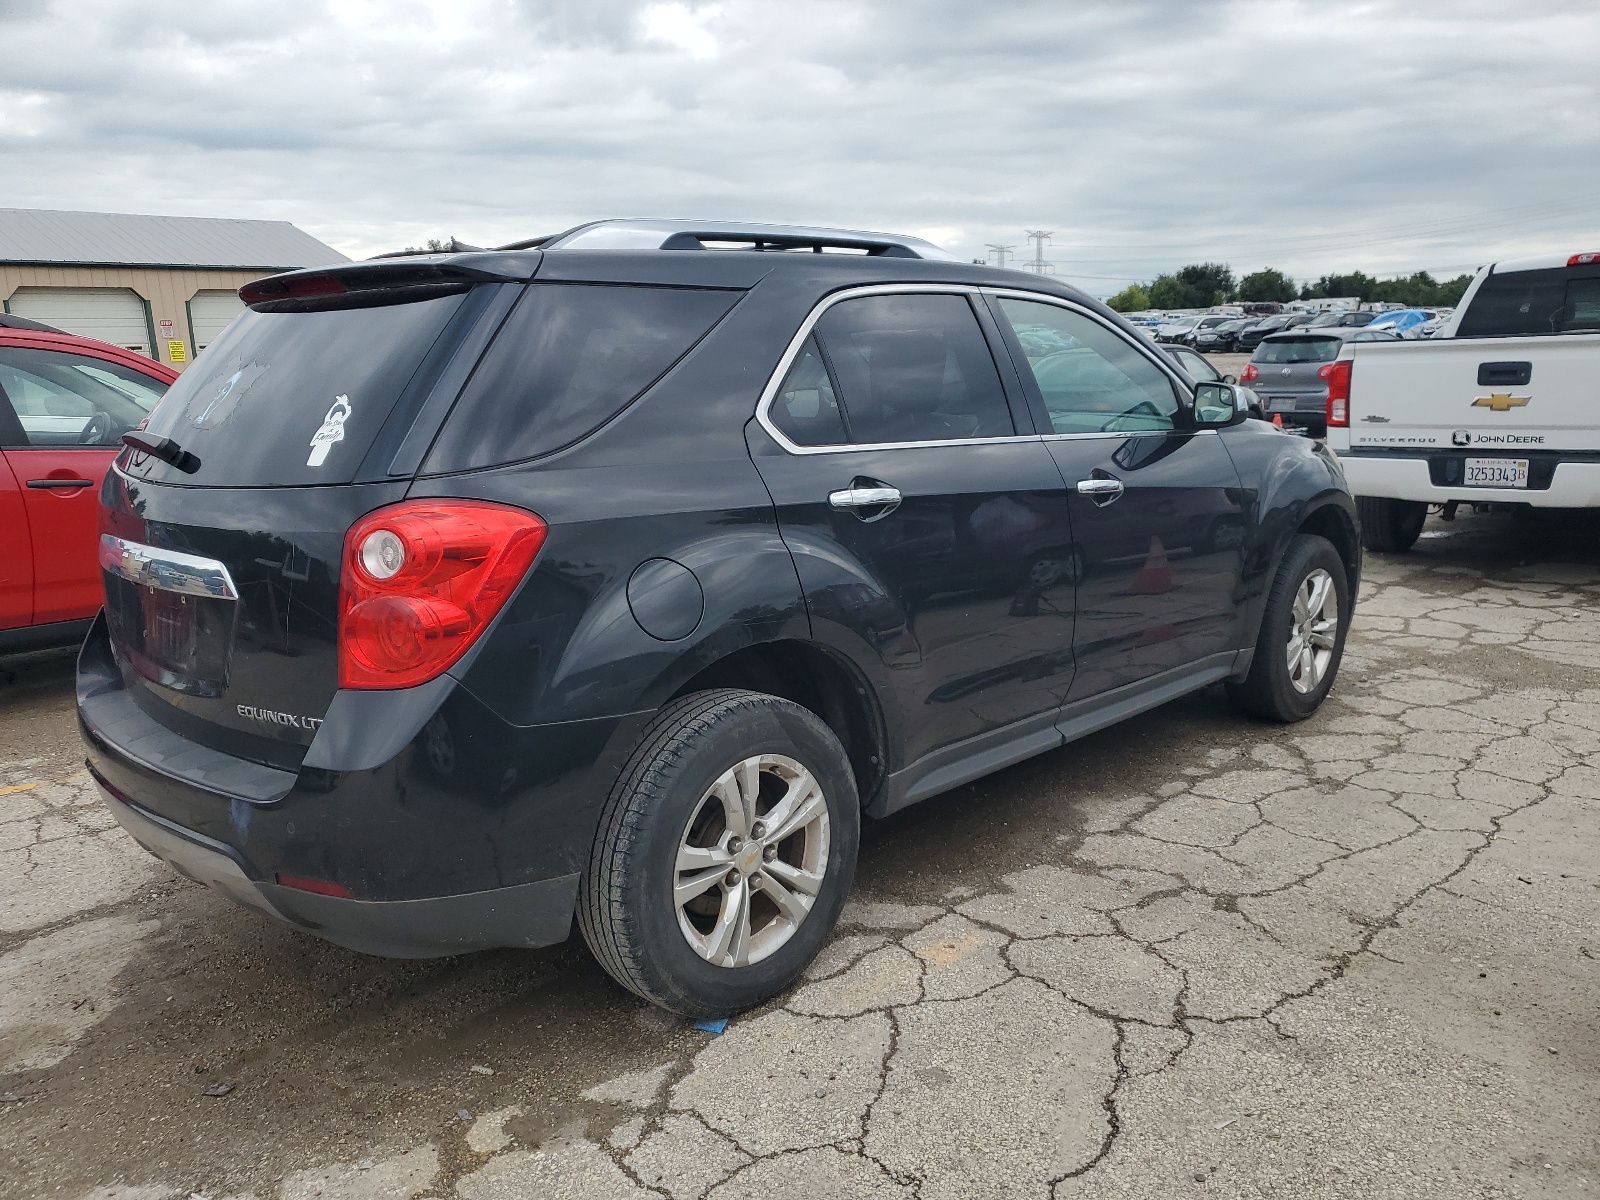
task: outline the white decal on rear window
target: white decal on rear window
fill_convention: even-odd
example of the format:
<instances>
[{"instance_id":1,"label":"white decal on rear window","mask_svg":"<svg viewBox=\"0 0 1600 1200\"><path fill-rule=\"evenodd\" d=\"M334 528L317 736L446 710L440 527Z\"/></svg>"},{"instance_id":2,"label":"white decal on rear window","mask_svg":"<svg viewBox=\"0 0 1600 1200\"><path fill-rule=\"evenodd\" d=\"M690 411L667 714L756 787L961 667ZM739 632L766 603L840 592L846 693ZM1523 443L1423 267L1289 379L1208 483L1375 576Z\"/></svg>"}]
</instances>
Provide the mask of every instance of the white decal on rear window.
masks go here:
<instances>
[{"instance_id":1,"label":"white decal on rear window","mask_svg":"<svg viewBox=\"0 0 1600 1200\"><path fill-rule=\"evenodd\" d=\"M344 439L344 424L351 412L351 405L347 395L337 395L334 405L328 411L321 426L313 436L309 444L311 452L307 460L307 466L316 467L323 465L333 444Z\"/></svg>"}]
</instances>

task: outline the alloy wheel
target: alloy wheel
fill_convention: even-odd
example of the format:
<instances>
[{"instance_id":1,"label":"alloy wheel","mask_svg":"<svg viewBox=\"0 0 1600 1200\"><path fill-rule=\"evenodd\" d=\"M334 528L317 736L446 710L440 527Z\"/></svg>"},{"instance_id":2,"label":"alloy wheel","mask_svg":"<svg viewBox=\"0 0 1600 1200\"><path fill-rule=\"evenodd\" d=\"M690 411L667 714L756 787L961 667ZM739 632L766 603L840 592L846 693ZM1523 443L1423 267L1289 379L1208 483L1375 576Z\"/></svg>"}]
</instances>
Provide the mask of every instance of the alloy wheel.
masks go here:
<instances>
[{"instance_id":1,"label":"alloy wheel","mask_svg":"<svg viewBox=\"0 0 1600 1200\"><path fill-rule=\"evenodd\" d=\"M803 765L786 755L764 754L744 759L723 773L706 791L685 826L676 855L674 897L679 927L692 949L705 960L721 967L742 967L769 957L788 941L808 916L828 870L830 829L827 804L821 785Z\"/></svg>"},{"instance_id":2,"label":"alloy wheel","mask_svg":"<svg viewBox=\"0 0 1600 1200\"><path fill-rule=\"evenodd\" d=\"M1288 672L1291 684L1299 693L1308 694L1316 690L1326 676L1336 645L1339 618L1337 589L1328 570L1317 568L1309 573L1297 590L1291 613L1291 626L1286 648Z\"/></svg>"}]
</instances>

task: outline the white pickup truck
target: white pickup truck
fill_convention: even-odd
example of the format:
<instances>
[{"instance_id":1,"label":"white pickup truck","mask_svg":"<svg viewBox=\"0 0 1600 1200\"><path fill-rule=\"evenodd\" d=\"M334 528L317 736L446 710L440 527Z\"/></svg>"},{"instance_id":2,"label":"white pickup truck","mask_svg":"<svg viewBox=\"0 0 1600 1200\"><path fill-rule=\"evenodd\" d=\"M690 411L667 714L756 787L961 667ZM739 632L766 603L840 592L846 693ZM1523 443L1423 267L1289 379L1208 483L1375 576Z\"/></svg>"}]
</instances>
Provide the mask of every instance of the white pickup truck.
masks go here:
<instances>
[{"instance_id":1,"label":"white pickup truck","mask_svg":"<svg viewBox=\"0 0 1600 1200\"><path fill-rule=\"evenodd\" d=\"M1406 550L1417 540L1430 505L1444 505L1448 516L1458 504L1512 504L1543 508L1600 507L1600 251L1496 263L1478 272L1449 323L1430 341L1348 343L1328 368L1327 437L1357 498L1367 549L1392 552Z\"/></svg>"}]
</instances>

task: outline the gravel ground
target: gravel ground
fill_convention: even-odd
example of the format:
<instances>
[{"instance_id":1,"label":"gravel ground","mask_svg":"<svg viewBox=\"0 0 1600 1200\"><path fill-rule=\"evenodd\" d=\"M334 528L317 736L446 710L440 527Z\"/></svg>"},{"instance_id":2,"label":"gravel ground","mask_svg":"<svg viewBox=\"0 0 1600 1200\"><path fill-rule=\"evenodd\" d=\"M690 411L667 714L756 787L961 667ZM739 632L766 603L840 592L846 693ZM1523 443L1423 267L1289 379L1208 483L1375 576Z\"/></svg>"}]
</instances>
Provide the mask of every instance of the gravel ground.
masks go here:
<instances>
[{"instance_id":1,"label":"gravel ground","mask_svg":"<svg viewBox=\"0 0 1600 1200\"><path fill-rule=\"evenodd\" d=\"M867 830L857 893L837 938L801 988L711 1035L643 1006L610 984L578 945L418 963L366 959L268 923L166 870L115 829L89 793L73 728L69 659L10 663L0 693L0 1196L151 1200L190 1197L771 1197L1581 1197L1600 1187L1600 763L1600 533L1591 519L1534 523L1469 516L1429 527L1412 555L1370 558L1341 682L1320 715L1294 728L1240 720L1215 688L922 805Z\"/></svg>"}]
</instances>

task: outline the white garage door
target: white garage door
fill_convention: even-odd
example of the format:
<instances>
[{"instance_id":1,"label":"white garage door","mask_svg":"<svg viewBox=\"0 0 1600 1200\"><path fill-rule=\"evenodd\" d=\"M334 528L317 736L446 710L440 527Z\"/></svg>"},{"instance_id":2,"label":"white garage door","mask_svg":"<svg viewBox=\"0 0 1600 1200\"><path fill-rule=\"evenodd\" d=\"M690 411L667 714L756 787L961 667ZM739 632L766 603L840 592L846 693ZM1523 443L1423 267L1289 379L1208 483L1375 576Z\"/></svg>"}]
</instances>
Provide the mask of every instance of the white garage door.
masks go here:
<instances>
[{"instance_id":1,"label":"white garage door","mask_svg":"<svg viewBox=\"0 0 1600 1200\"><path fill-rule=\"evenodd\" d=\"M104 288L42 288L24 287L13 293L5 307L9 313L39 321L69 333L101 340L151 356L150 335L145 306L140 297L130 289Z\"/></svg>"},{"instance_id":2,"label":"white garage door","mask_svg":"<svg viewBox=\"0 0 1600 1200\"><path fill-rule=\"evenodd\" d=\"M195 293L188 303L190 328L196 354L205 349L245 307L235 291L213 290L203 290Z\"/></svg>"}]
</instances>

